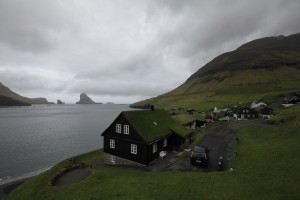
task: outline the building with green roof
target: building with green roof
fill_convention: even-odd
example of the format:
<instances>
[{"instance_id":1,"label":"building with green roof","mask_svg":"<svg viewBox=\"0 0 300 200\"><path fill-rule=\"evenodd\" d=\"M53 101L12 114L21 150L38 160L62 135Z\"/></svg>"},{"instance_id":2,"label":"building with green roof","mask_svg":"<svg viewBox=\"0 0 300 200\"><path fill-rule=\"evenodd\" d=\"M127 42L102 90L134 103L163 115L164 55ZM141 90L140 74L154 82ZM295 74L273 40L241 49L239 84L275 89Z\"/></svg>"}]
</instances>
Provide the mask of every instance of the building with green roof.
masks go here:
<instances>
[{"instance_id":1,"label":"building with green roof","mask_svg":"<svg viewBox=\"0 0 300 200\"><path fill-rule=\"evenodd\" d=\"M102 134L104 138L104 143L105 163L115 164L146 165L158 157L160 152L174 149L179 147L190 139L192 131L182 126L169 116L169 114L162 110L136 110L132 111L127 111L121 112L117 118L113 122Z\"/></svg>"}]
</instances>

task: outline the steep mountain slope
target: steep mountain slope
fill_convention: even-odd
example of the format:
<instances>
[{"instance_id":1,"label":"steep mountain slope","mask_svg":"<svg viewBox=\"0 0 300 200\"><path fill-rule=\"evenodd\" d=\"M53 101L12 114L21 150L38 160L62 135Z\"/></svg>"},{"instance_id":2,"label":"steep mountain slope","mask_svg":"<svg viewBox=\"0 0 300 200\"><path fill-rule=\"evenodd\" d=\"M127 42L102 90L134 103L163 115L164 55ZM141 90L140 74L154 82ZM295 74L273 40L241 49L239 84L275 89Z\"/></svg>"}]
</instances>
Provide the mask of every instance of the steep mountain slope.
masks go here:
<instances>
[{"instance_id":1,"label":"steep mountain slope","mask_svg":"<svg viewBox=\"0 0 300 200\"><path fill-rule=\"evenodd\" d=\"M300 91L300 33L288 36L269 37L255 40L245 44L233 51L225 53L217 57L208 63L188 78L186 82L177 88L167 93L154 98L133 104L133 106L139 106L148 103L156 105L157 107L168 108L181 106L207 110L215 106L222 106L240 103L247 103L256 100L262 99L266 101L270 101L279 95L295 91Z\"/></svg>"},{"instance_id":2,"label":"steep mountain slope","mask_svg":"<svg viewBox=\"0 0 300 200\"><path fill-rule=\"evenodd\" d=\"M24 97L14 92L7 87L0 83L0 95L9 97L18 101L20 101L29 104L49 104L52 102L48 102L46 98L30 98Z\"/></svg>"}]
</instances>

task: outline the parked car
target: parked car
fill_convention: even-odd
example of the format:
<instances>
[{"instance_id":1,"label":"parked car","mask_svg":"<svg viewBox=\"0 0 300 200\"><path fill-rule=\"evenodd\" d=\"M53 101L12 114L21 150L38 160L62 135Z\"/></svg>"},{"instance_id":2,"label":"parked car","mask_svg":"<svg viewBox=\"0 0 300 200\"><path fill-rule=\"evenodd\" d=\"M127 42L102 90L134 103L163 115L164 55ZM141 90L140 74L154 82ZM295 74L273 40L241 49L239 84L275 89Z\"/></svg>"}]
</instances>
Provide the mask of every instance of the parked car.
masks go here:
<instances>
[{"instance_id":1,"label":"parked car","mask_svg":"<svg viewBox=\"0 0 300 200\"><path fill-rule=\"evenodd\" d=\"M193 165L202 166L207 167L209 158L209 148L202 146L195 146L191 152L190 159L190 163Z\"/></svg>"}]
</instances>

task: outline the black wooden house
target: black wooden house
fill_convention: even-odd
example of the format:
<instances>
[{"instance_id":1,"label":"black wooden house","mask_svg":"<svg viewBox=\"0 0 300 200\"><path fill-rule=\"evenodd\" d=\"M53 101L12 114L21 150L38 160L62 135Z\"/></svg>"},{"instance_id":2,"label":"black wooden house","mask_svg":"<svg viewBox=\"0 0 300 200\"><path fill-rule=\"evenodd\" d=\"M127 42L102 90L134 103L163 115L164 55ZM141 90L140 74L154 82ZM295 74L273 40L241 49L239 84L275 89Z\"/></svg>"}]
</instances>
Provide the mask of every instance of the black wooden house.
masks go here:
<instances>
[{"instance_id":1,"label":"black wooden house","mask_svg":"<svg viewBox=\"0 0 300 200\"><path fill-rule=\"evenodd\" d=\"M117 118L113 122L102 134L104 138L104 159L105 163L114 164L137 165L148 165L150 162L159 157L160 152L170 150L177 148L190 139L192 131L178 124L163 110L136 110L134 111L127 111L121 112Z\"/></svg>"},{"instance_id":2,"label":"black wooden house","mask_svg":"<svg viewBox=\"0 0 300 200\"><path fill-rule=\"evenodd\" d=\"M253 119L258 117L258 112L254 109L247 107L242 107L238 109L237 112L237 116L239 120L248 119Z\"/></svg>"}]
</instances>

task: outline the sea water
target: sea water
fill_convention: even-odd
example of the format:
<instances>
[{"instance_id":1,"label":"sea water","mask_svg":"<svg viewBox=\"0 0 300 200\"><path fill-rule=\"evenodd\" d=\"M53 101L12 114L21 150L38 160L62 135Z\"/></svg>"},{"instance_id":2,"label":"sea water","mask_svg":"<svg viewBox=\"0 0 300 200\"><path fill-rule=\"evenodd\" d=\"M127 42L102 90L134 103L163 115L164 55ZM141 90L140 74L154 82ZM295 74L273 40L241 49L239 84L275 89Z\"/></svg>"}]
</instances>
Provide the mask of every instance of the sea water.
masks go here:
<instances>
[{"instance_id":1,"label":"sea water","mask_svg":"<svg viewBox=\"0 0 300 200\"><path fill-rule=\"evenodd\" d=\"M103 147L103 140L101 134L113 121L121 111L130 110L129 105L103 104L79 105L65 105L35 105L27 107L14 107L0 108L0 185L12 181L36 175L48 169L58 162L70 157L94 150L99 149Z\"/></svg>"}]
</instances>

